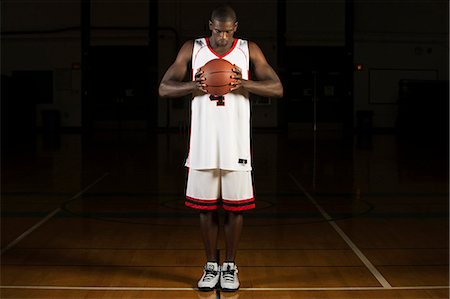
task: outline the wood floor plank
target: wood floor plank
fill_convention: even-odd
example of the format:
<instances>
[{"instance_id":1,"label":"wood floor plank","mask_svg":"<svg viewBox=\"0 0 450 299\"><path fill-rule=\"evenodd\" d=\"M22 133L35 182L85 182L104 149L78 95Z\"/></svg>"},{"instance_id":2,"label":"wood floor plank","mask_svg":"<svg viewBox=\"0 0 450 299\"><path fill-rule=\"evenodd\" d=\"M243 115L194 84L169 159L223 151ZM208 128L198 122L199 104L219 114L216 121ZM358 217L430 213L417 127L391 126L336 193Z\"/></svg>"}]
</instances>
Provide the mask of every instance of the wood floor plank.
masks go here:
<instances>
[{"instance_id":1,"label":"wood floor plank","mask_svg":"<svg viewBox=\"0 0 450 299\"><path fill-rule=\"evenodd\" d=\"M339 286L354 287L360 287L364 286L377 287L381 285L378 282L364 266L359 267L240 267L240 279L242 282L242 287L267 288L281 288L310 287L335 287Z\"/></svg>"},{"instance_id":2,"label":"wood floor plank","mask_svg":"<svg viewBox=\"0 0 450 299\"><path fill-rule=\"evenodd\" d=\"M61 286L118 286L141 287L194 287L202 272L201 267L136 267L102 266L20 266L6 265L1 268L2 278L1 285L38 285ZM242 287L270 287L281 288L286 287L290 288L301 287L331 287L346 286L354 287L379 286L378 282L365 267L240 267L240 279Z\"/></svg>"},{"instance_id":3,"label":"wood floor plank","mask_svg":"<svg viewBox=\"0 0 450 299\"><path fill-rule=\"evenodd\" d=\"M393 286L401 286L442 285L449 285L449 270L448 265L434 265L432 266L380 266L379 269L387 279L391 282Z\"/></svg>"},{"instance_id":4,"label":"wood floor plank","mask_svg":"<svg viewBox=\"0 0 450 299\"><path fill-rule=\"evenodd\" d=\"M11 299L26 298L32 299L53 298L78 299L82 298L91 299L130 299L134 298L149 299L173 298L186 299L198 298L211 299L215 299L216 297L214 292L201 293L195 290L189 291L86 291L64 290L21 290L12 289L8 290L1 290L0 295L1 298L7 298Z\"/></svg>"},{"instance_id":5,"label":"wood floor plank","mask_svg":"<svg viewBox=\"0 0 450 299\"><path fill-rule=\"evenodd\" d=\"M354 290L340 291L336 290L310 291L252 291L240 290L234 293L221 292L220 298L233 299L344 299L353 298L376 299L447 299L449 296L449 289L434 289L432 290L366 290L362 291ZM135 298L158 299L162 298L169 299L199 298L200 299L217 299L216 292L180 291L92 291L84 290L80 291L74 290L38 290L0 289L0 297L7 299L27 298L31 299L54 298L79 299L79 298L102 299L114 298L127 299Z\"/></svg>"},{"instance_id":6,"label":"wood floor plank","mask_svg":"<svg viewBox=\"0 0 450 299\"><path fill-rule=\"evenodd\" d=\"M244 228L239 245L237 260L242 289L236 293L220 293L220 298L237 299L303 299L351 299L440 299L449 297L449 289L383 289L378 281L320 213L290 176L294 176L331 217L337 217L336 223L393 287L412 286L448 286L449 242L448 213L448 173L441 158L431 151L405 145L393 135L372 135L370 147L362 149L351 140L343 142L339 136L323 137L321 130L317 135L304 138L287 134L257 133L253 135L256 210L244 214ZM183 206L187 170L183 167L188 139L178 134L157 133L135 145L133 138L120 140L113 132L115 138L89 141L75 134L61 136L61 147L49 149L39 142L35 151L11 154L5 161L6 171L2 171L2 181L5 192L2 207L2 247L43 218L47 208L51 211L63 200L68 198L108 171L107 177L64 207L65 211L58 214L1 256L1 286L114 287L118 289L0 289L0 298L191 298L216 299L216 292L201 293L194 290L205 260L199 226L198 213ZM182 288L186 290L127 290L122 287L155 288ZM218 241L222 260L224 256L224 237L222 229ZM272 288L306 288L302 290L276 290ZM370 290L350 289L356 287L374 287ZM221 211L221 226L225 214Z\"/></svg>"},{"instance_id":7,"label":"wood floor plank","mask_svg":"<svg viewBox=\"0 0 450 299\"><path fill-rule=\"evenodd\" d=\"M52 266L131 266L139 267L152 266L202 266L205 259L203 249L158 249L154 250L116 249L106 249L87 248L83 249L23 248L17 248L4 254L2 260L2 265ZM271 267L290 267L313 266L317 267L354 266L362 266L361 262L351 250L259 250L241 250L237 260L238 266Z\"/></svg>"},{"instance_id":8,"label":"wood floor plank","mask_svg":"<svg viewBox=\"0 0 450 299\"><path fill-rule=\"evenodd\" d=\"M449 252L447 248L417 248L419 249L411 248L382 248L366 249L365 247L364 252L374 265L408 266L408 265L412 266L417 265L417 266L436 265L449 265Z\"/></svg>"}]
</instances>

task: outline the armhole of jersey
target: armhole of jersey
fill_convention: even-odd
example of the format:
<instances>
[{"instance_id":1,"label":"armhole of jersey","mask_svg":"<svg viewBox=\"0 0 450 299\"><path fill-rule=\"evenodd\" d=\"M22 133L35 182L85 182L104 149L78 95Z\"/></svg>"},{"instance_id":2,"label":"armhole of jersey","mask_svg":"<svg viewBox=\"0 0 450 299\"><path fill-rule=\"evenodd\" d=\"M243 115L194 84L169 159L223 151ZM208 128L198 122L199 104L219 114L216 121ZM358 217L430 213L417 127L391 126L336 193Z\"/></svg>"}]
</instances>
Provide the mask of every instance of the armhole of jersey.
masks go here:
<instances>
[{"instance_id":1,"label":"armhole of jersey","mask_svg":"<svg viewBox=\"0 0 450 299\"><path fill-rule=\"evenodd\" d=\"M195 56L196 48L197 39L193 40L193 46L192 50L191 59L189 64L188 66L190 70L191 68L191 80L194 81L194 68L193 70L194 61L193 61Z\"/></svg>"},{"instance_id":2,"label":"armhole of jersey","mask_svg":"<svg viewBox=\"0 0 450 299\"><path fill-rule=\"evenodd\" d=\"M199 51L202 47L201 45L202 43L202 39L204 38L199 38L194 40L192 55L191 60L191 64L192 74L191 79L194 80L195 80L195 71L197 70L194 70L195 61L194 61Z\"/></svg>"},{"instance_id":3,"label":"armhole of jersey","mask_svg":"<svg viewBox=\"0 0 450 299\"><path fill-rule=\"evenodd\" d=\"M195 74L194 70L192 66L192 63L189 63L188 66L188 70L190 70L190 74L191 72L189 80L194 81L195 81Z\"/></svg>"},{"instance_id":4,"label":"armhole of jersey","mask_svg":"<svg viewBox=\"0 0 450 299\"><path fill-rule=\"evenodd\" d=\"M248 79L251 80L251 71L252 65L250 57L250 51L249 42L247 39L246 44L247 49L246 51L248 62L247 60L248 75Z\"/></svg>"},{"instance_id":5,"label":"armhole of jersey","mask_svg":"<svg viewBox=\"0 0 450 299\"><path fill-rule=\"evenodd\" d=\"M192 56L190 60L191 61L189 61L187 66L188 68L188 70L192 70L191 73L191 78L189 79L194 80L194 76L195 74L193 73L193 69L192 64L193 66L192 61Z\"/></svg>"}]
</instances>

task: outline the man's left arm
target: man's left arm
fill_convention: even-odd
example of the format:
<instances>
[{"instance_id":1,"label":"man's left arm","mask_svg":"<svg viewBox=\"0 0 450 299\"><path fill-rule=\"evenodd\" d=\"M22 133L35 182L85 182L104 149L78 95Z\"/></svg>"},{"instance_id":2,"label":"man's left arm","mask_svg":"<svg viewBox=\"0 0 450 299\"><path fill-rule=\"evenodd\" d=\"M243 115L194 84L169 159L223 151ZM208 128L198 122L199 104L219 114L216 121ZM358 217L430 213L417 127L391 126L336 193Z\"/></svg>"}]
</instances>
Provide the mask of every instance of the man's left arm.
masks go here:
<instances>
[{"instance_id":1,"label":"man's left arm","mask_svg":"<svg viewBox=\"0 0 450 299\"><path fill-rule=\"evenodd\" d=\"M249 42L249 46L250 60L254 67L254 73L257 80L246 80L242 79L241 72L240 68L236 68L236 74L235 78L238 80L233 90L237 89L241 87L252 93L262 96L269 97L283 97L283 87L280 80L278 76L271 66L268 63L264 55L259 47L253 42Z\"/></svg>"}]
</instances>

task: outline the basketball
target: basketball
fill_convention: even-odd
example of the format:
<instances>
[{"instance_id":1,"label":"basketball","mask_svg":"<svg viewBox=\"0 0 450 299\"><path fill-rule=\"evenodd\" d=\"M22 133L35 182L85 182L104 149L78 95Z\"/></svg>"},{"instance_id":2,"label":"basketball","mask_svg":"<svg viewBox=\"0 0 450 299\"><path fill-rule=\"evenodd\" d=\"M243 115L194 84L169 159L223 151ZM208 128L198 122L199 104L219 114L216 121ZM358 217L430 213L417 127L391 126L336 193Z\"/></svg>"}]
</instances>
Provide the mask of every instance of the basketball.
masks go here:
<instances>
[{"instance_id":1,"label":"basketball","mask_svg":"<svg viewBox=\"0 0 450 299\"><path fill-rule=\"evenodd\" d=\"M213 59L206 63L200 70L204 71L203 76L207 79L203 82L207 85L206 89L210 95L220 96L228 93L233 86L229 84L236 81L231 76L236 73L232 72L233 66L229 61L222 59Z\"/></svg>"}]
</instances>

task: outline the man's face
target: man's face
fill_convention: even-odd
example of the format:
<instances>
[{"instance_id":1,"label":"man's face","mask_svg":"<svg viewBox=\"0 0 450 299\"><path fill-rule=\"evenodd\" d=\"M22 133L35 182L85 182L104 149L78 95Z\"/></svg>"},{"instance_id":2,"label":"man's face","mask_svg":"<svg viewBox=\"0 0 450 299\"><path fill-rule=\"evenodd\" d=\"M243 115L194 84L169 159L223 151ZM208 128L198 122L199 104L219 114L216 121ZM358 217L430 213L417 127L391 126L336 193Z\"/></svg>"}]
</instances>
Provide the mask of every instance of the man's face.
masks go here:
<instances>
[{"instance_id":1,"label":"man's face","mask_svg":"<svg viewBox=\"0 0 450 299\"><path fill-rule=\"evenodd\" d=\"M212 20L214 21L209 21L209 29L211 30L212 34L211 39L213 39L215 44L219 46L226 46L230 43L233 42L233 36L237 29L237 22L229 21L222 22L217 20Z\"/></svg>"}]
</instances>

